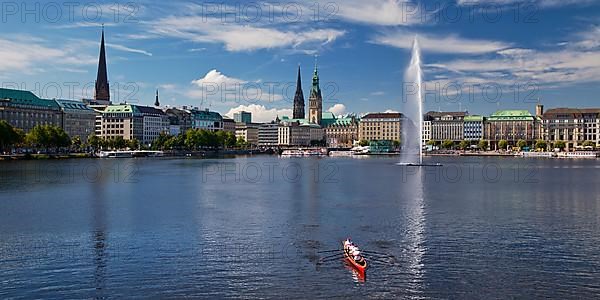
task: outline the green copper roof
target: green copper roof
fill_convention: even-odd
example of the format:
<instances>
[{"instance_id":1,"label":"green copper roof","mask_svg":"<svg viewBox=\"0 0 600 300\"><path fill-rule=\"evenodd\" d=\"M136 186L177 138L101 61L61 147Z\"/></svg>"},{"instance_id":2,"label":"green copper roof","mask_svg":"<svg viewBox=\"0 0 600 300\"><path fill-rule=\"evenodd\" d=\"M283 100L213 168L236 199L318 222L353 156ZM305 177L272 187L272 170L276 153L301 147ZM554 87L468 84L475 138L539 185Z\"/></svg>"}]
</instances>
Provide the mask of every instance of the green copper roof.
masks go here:
<instances>
[{"instance_id":1,"label":"green copper roof","mask_svg":"<svg viewBox=\"0 0 600 300\"><path fill-rule=\"evenodd\" d=\"M135 107L132 105L111 105L107 107L106 108L103 112L106 113L132 113L135 111Z\"/></svg>"},{"instance_id":2,"label":"green copper roof","mask_svg":"<svg viewBox=\"0 0 600 300\"><path fill-rule=\"evenodd\" d=\"M315 62L315 67L313 76L312 80L311 95L321 95L321 93L319 85L319 80L317 64Z\"/></svg>"},{"instance_id":3,"label":"green copper roof","mask_svg":"<svg viewBox=\"0 0 600 300\"><path fill-rule=\"evenodd\" d=\"M488 120L493 121L501 121L505 120L507 121L516 120L520 120L529 121L534 120L534 117L529 111L525 110L501 110L492 114L488 119Z\"/></svg>"},{"instance_id":4,"label":"green copper roof","mask_svg":"<svg viewBox=\"0 0 600 300\"><path fill-rule=\"evenodd\" d=\"M45 108L54 109L59 109L59 106L54 100L42 99L38 97L30 91L16 90L10 89L0 88L0 100L8 100L11 104L20 105L24 105L37 106Z\"/></svg>"},{"instance_id":5,"label":"green copper roof","mask_svg":"<svg viewBox=\"0 0 600 300\"><path fill-rule=\"evenodd\" d=\"M482 122L483 120L483 116L475 115L468 115L464 117L464 121L467 122Z\"/></svg>"},{"instance_id":6,"label":"green copper roof","mask_svg":"<svg viewBox=\"0 0 600 300\"><path fill-rule=\"evenodd\" d=\"M335 120L336 119L333 113L329 112L322 112L322 120L329 119Z\"/></svg>"}]
</instances>

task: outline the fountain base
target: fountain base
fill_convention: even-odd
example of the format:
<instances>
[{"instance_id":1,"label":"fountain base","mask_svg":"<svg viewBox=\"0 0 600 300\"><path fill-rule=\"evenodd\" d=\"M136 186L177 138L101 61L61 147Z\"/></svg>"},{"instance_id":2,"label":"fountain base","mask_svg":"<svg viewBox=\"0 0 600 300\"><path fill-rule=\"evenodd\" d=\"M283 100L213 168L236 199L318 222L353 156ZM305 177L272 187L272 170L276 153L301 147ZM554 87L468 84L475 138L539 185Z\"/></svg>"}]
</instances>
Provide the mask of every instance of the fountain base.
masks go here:
<instances>
[{"instance_id":1,"label":"fountain base","mask_svg":"<svg viewBox=\"0 0 600 300\"><path fill-rule=\"evenodd\" d=\"M438 163L432 164L414 163L397 163L396 165L402 166L419 167L439 167L443 166L442 164Z\"/></svg>"}]
</instances>

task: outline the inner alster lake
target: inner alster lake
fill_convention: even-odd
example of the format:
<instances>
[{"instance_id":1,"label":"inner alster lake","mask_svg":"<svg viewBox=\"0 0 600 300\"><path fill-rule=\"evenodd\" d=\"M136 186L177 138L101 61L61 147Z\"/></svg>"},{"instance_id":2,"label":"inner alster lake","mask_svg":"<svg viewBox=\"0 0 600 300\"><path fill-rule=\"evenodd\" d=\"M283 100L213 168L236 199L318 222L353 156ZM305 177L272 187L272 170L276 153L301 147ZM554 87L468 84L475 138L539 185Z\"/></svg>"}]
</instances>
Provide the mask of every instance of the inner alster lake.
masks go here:
<instances>
[{"instance_id":1,"label":"inner alster lake","mask_svg":"<svg viewBox=\"0 0 600 300\"><path fill-rule=\"evenodd\" d=\"M419 168L395 166L396 158L280 158L274 155L220 159L114 159L0 162L0 298L325 298L335 297L426 298L596 298L600 293L600 164L597 160L498 158L425 158L428 163L442 162L442 167ZM316 267L317 250L335 249L349 236L364 249L388 253L395 257L393 265L370 264L364 283L340 259Z\"/></svg>"}]
</instances>

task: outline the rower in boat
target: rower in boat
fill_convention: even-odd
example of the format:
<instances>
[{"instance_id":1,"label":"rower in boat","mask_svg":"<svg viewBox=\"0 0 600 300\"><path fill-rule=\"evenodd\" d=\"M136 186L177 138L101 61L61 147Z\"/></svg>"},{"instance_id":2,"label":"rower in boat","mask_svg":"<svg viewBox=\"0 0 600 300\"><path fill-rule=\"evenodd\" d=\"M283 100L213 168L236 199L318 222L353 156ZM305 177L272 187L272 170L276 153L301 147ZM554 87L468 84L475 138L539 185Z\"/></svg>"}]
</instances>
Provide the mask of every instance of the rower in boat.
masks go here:
<instances>
[{"instance_id":1,"label":"rower in boat","mask_svg":"<svg viewBox=\"0 0 600 300\"><path fill-rule=\"evenodd\" d=\"M364 272L367 266L366 260L360 255L360 251L358 247L351 242L349 238L343 242L344 250L344 254L347 260L356 268L361 272L365 273Z\"/></svg>"}]
</instances>

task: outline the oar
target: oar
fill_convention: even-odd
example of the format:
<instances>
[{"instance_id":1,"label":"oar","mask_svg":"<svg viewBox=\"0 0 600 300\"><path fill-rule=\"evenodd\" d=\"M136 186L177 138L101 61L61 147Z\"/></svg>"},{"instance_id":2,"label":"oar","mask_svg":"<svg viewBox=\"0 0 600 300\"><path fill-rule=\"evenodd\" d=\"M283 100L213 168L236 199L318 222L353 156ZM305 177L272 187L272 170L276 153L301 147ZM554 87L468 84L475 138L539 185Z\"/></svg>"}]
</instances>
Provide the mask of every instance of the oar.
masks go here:
<instances>
[{"instance_id":1,"label":"oar","mask_svg":"<svg viewBox=\"0 0 600 300\"><path fill-rule=\"evenodd\" d=\"M317 265L327 262L332 261L338 260L342 258L343 257L329 257L331 258L319 260L317 263Z\"/></svg>"},{"instance_id":2,"label":"oar","mask_svg":"<svg viewBox=\"0 0 600 300\"><path fill-rule=\"evenodd\" d=\"M332 252L341 251L341 249L337 249L333 250L327 250L317 251L317 253L327 253Z\"/></svg>"},{"instance_id":3,"label":"oar","mask_svg":"<svg viewBox=\"0 0 600 300\"><path fill-rule=\"evenodd\" d=\"M362 252L376 254L382 255L386 255L391 256L390 254L386 253L379 252L368 250L361 250Z\"/></svg>"},{"instance_id":4,"label":"oar","mask_svg":"<svg viewBox=\"0 0 600 300\"><path fill-rule=\"evenodd\" d=\"M326 256L322 257L324 258L332 256L343 255L343 252L340 251L340 252Z\"/></svg>"},{"instance_id":5,"label":"oar","mask_svg":"<svg viewBox=\"0 0 600 300\"><path fill-rule=\"evenodd\" d=\"M392 260L385 260L377 258L371 257L369 257L365 256L366 259L370 261L384 263L388 264L392 264L395 262Z\"/></svg>"}]
</instances>

